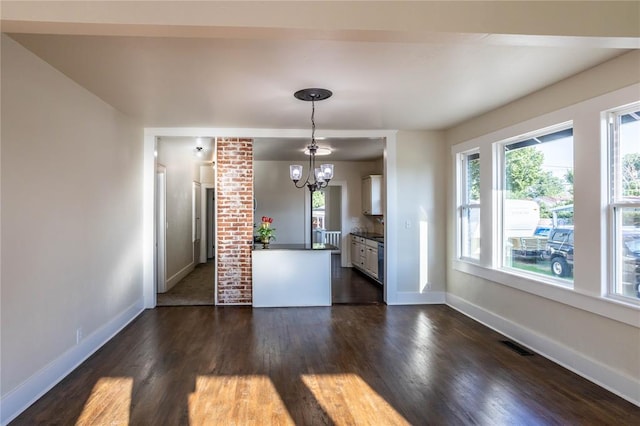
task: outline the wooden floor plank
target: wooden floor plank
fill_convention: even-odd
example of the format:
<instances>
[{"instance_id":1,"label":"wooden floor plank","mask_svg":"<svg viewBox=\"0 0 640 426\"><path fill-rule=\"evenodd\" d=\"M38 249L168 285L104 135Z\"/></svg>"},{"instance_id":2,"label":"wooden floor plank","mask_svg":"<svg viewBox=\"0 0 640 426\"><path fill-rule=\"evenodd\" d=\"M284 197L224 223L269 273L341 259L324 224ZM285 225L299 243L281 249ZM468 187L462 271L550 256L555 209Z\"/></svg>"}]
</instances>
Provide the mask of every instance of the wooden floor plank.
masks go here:
<instances>
[{"instance_id":1,"label":"wooden floor plank","mask_svg":"<svg viewBox=\"0 0 640 426\"><path fill-rule=\"evenodd\" d=\"M15 425L70 425L77 424L188 425L233 424L297 425L404 424L420 425L501 424L516 425L549 424L640 425L640 408L538 355L522 357L499 342L505 338L446 306L424 306L346 305L321 308L167 307L147 311L10 424Z\"/></svg>"}]
</instances>

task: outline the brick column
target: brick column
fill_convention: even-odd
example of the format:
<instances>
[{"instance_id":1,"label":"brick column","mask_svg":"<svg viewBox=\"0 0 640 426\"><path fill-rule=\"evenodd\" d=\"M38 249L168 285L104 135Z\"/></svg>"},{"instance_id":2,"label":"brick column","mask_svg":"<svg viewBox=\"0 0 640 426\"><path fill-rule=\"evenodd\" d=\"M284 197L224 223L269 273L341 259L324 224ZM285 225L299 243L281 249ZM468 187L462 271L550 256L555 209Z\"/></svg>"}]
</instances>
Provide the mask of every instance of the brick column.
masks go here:
<instances>
[{"instance_id":1,"label":"brick column","mask_svg":"<svg viewBox=\"0 0 640 426\"><path fill-rule=\"evenodd\" d=\"M217 227L216 241L218 251L217 266L218 286L217 290L218 304L252 304L252 254L253 224L253 143L252 139L226 138L217 138L217 157L216 161L217 171L216 181L217 207L216 217Z\"/></svg>"}]
</instances>

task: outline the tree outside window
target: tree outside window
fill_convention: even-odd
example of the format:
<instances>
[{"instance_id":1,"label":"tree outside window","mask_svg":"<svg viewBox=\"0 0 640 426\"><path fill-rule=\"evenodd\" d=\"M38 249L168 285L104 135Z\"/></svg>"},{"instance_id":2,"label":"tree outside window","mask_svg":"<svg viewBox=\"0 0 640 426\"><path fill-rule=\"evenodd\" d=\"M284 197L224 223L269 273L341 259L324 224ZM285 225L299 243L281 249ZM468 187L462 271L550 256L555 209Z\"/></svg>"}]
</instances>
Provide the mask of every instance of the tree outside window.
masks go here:
<instances>
[{"instance_id":1,"label":"tree outside window","mask_svg":"<svg viewBox=\"0 0 640 426\"><path fill-rule=\"evenodd\" d=\"M573 131L570 127L550 132L546 132L504 144L504 158L502 232L503 267L556 279L571 284L573 273ZM556 242L555 238L565 237L564 241Z\"/></svg>"}]
</instances>

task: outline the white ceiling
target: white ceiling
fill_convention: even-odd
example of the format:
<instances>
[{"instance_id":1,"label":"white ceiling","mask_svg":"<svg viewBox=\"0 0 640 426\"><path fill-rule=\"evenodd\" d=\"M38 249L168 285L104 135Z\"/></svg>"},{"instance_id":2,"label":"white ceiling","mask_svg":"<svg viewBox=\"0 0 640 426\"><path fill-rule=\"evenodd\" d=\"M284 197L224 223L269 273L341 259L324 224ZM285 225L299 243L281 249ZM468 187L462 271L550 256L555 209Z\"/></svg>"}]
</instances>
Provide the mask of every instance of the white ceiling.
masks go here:
<instances>
[{"instance_id":1,"label":"white ceiling","mask_svg":"<svg viewBox=\"0 0 640 426\"><path fill-rule=\"evenodd\" d=\"M128 37L13 34L14 39L74 80L119 110L142 121L145 127L215 127L304 128L309 124L310 106L292 97L295 91L308 87L321 87L334 91L333 97L317 105L317 123L320 128L343 129L443 129L509 102L625 52L618 49L579 47L548 47L445 43L441 44L356 42L307 40L260 40Z\"/></svg>"},{"instance_id":2,"label":"white ceiling","mask_svg":"<svg viewBox=\"0 0 640 426\"><path fill-rule=\"evenodd\" d=\"M639 44L636 38L619 43L593 38L520 36L506 39L466 33L422 34L418 39L409 37L400 30L347 34L343 31L326 32L319 38L316 33L286 32L286 23L268 32L236 27L226 35L220 26L214 36L193 30L177 35L157 27L151 36L110 35L110 26L86 23L82 32L68 24L82 19L77 17L66 20L67 25L46 30L36 24L18 25L16 17L3 22L4 27L32 33L11 33L12 38L115 108L139 121L146 127L190 127L300 129L310 128L310 104L294 98L292 93L305 87L322 87L333 91L333 97L316 104L316 123L319 129L348 130L426 130L445 129L496 108L626 52L623 48ZM294 149L283 140L273 139L256 150L265 158L294 159ZM349 150L369 156L369 142L329 140L329 144L349 158ZM9 9L6 14L38 14L32 9ZM267 146L278 150L276 154L266 153ZM128 33L120 26L114 34Z\"/></svg>"},{"instance_id":3,"label":"white ceiling","mask_svg":"<svg viewBox=\"0 0 640 426\"><path fill-rule=\"evenodd\" d=\"M384 144L384 140L380 138L330 138L317 141L318 146L331 149L331 154L325 157L318 157L320 162L324 158L329 159L326 161L369 161L378 159L383 156ZM254 139L253 151L254 159L258 160L281 161L299 161L303 162L308 161L308 157L303 151L310 142L310 137L305 139L297 138L258 138Z\"/></svg>"}]
</instances>

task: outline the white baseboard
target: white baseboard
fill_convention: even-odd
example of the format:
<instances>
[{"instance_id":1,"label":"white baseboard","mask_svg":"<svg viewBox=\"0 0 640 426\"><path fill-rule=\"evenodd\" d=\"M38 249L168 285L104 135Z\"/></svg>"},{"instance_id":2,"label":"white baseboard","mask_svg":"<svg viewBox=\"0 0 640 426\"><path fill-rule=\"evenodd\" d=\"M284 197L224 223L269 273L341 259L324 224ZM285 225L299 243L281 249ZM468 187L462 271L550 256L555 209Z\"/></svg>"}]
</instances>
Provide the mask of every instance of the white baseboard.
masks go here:
<instances>
[{"instance_id":1,"label":"white baseboard","mask_svg":"<svg viewBox=\"0 0 640 426\"><path fill-rule=\"evenodd\" d=\"M396 301L391 305L408 305L431 304L444 304L446 300L445 293L440 291L426 292L421 293L419 292L406 292L398 291L396 294Z\"/></svg>"},{"instance_id":2,"label":"white baseboard","mask_svg":"<svg viewBox=\"0 0 640 426\"><path fill-rule=\"evenodd\" d=\"M558 364L640 407L640 381L608 366L592 359L556 341L541 335L525 327L493 313L450 293L446 293L446 304L467 316L525 346Z\"/></svg>"},{"instance_id":3,"label":"white baseboard","mask_svg":"<svg viewBox=\"0 0 640 426\"><path fill-rule=\"evenodd\" d=\"M165 292L168 291L185 277L195 269L195 264L196 263L192 262L187 265L167 280L165 287Z\"/></svg>"},{"instance_id":4,"label":"white baseboard","mask_svg":"<svg viewBox=\"0 0 640 426\"><path fill-rule=\"evenodd\" d=\"M52 388L132 321L143 311L143 300L139 300L110 321L88 336L77 345L71 348L23 382L0 399L0 425L6 425Z\"/></svg>"}]
</instances>

